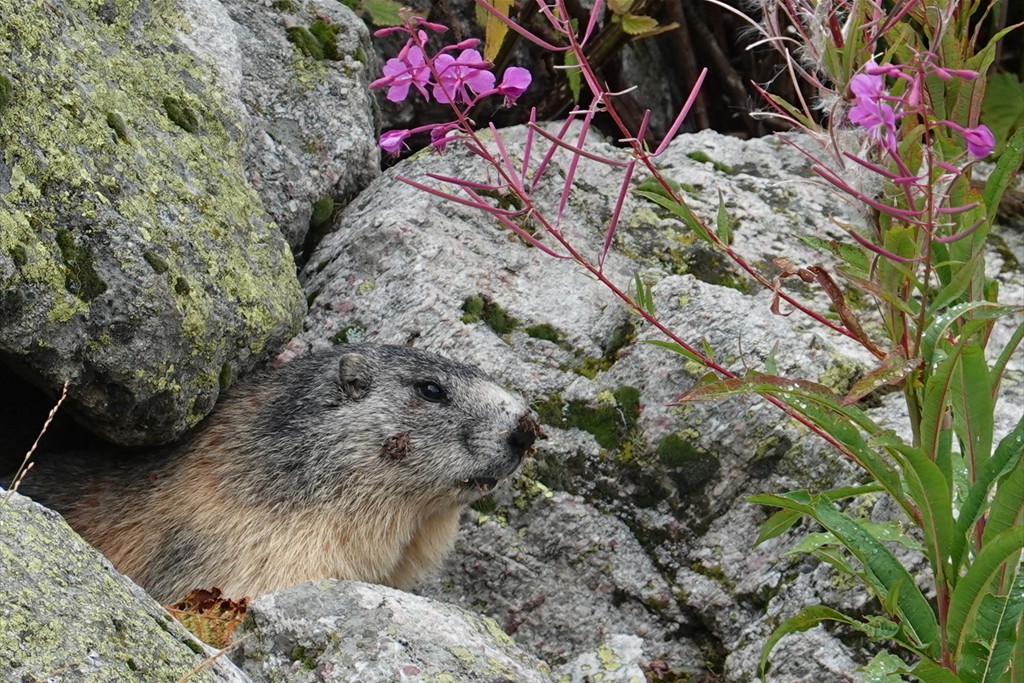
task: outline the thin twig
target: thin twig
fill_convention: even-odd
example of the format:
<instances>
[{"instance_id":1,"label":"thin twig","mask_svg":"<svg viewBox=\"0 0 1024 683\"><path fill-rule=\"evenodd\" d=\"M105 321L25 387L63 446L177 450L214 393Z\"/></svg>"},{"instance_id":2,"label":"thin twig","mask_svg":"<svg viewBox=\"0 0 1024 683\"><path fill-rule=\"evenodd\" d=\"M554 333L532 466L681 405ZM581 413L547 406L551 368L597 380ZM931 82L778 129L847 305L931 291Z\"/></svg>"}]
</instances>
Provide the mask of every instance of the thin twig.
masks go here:
<instances>
[{"instance_id":1,"label":"thin twig","mask_svg":"<svg viewBox=\"0 0 1024 683\"><path fill-rule=\"evenodd\" d=\"M67 379L63 384L61 394L53 408L49 412L48 416L34 442L31 447L25 455L21 464L12 481L11 487L4 498L5 504L16 491L24 478L33 465L31 459L38 447L44 434L45 434L53 421L57 412L67 397L69 382Z\"/></svg>"}]
</instances>

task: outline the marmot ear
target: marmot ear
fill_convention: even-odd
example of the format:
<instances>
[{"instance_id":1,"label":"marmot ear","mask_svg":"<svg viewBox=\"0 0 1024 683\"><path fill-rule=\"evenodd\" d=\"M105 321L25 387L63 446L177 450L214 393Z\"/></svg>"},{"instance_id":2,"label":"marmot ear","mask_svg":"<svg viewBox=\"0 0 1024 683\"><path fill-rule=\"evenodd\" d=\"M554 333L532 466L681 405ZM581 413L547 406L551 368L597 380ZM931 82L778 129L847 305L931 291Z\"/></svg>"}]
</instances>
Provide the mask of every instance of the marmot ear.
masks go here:
<instances>
[{"instance_id":1,"label":"marmot ear","mask_svg":"<svg viewBox=\"0 0 1024 683\"><path fill-rule=\"evenodd\" d=\"M339 373L338 378L339 384L346 395L355 400L363 398L369 391L371 384L371 369L367 360L363 355L356 353L346 353L339 359Z\"/></svg>"}]
</instances>

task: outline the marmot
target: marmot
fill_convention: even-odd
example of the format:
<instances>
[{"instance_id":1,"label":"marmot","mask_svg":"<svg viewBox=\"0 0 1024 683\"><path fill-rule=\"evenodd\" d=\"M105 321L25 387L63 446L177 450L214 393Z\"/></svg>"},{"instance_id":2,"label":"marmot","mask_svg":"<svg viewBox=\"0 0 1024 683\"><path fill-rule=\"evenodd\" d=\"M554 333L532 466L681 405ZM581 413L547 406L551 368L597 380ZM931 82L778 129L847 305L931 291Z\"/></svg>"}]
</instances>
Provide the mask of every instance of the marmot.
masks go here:
<instances>
[{"instance_id":1,"label":"marmot","mask_svg":"<svg viewBox=\"0 0 1024 683\"><path fill-rule=\"evenodd\" d=\"M197 588L219 587L226 597L252 596L316 578L347 578L408 588L423 572L438 565L453 545L462 506L483 496L517 468L541 431L523 399L506 391L478 369L424 351L394 346L362 344L304 356L227 392L222 402L191 436L179 445L138 458L114 459L89 453L39 458L19 490L63 514L73 528L157 599L166 604Z\"/></svg>"}]
</instances>

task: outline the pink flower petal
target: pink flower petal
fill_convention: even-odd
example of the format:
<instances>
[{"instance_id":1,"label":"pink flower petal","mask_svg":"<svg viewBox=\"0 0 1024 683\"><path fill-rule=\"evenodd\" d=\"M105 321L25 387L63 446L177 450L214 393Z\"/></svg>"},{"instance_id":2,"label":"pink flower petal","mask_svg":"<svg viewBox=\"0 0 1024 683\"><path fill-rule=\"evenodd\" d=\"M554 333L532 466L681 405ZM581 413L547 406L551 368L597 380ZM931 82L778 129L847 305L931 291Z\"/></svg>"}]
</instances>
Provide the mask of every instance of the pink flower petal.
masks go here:
<instances>
[{"instance_id":1,"label":"pink flower petal","mask_svg":"<svg viewBox=\"0 0 1024 683\"><path fill-rule=\"evenodd\" d=\"M978 158L983 158L989 155L995 147L995 139L993 133L986 125L982 124L977 127L972 129L964 129L963 134L970 154Z\"/></svg>"},{"instance_id":2,"label":"pink flower petal","mask_svg":"<svg viewBox=\"0 0 1024 683\"><path fill-rule=\"evenodd\" d=\"M404 144L405 139L411 134L411 130L403 129L387 131L379 138L379 146L385 151L391 154L396 155L400 152Z\"/></svg>"}]
</instances>

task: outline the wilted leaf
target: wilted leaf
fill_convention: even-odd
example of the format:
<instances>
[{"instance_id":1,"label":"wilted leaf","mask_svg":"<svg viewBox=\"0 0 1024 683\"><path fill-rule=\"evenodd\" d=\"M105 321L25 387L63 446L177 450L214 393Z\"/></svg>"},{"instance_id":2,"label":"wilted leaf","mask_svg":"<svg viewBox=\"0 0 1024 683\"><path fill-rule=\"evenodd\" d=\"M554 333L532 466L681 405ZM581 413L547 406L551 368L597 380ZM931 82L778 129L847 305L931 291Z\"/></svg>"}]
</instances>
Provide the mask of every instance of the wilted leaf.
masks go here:
<instances>
[{"instance_id":1,"label":"wilted leaf","mask_svg":"<svg viewBox=\"0 0 1024 683\"><path fill-rule=\"evenodd\" d=\"M921 364L921 358L908 359L903 347L897 347L886 356L881 365L870 372L854 384L842 401L845 406L856 402L869 393L882 386L898 384Z\"/></svg>"},{"instance_id":2,"label":"wilted leaf","mask_svg":"<svg viewBox=\"0 0 1024 683\"><path fill-rule=\"evenodd\" d=\"M629 14L621 15L621 25L623 29L627 34L635 36L646 34L658 28L658 22L653 17Z\"/></svg>"},{"instance_id":3,"label":"wilted leaf","mask_svg":"<svg viewBox=\"0 0 1024 683\"><path fill-rule=\"evenodd\" d=\"M247 610L248 598L237 600L224 598L219 588L214 587L209 589L195 589L181 601L165 607L173 616L201 640L217 648L224 648L230 643L232 635L244 618Z\"/></svg>"},{"instance_id":4,"label":"wilted leaf","mask_svg":"<svg viewBox=\"0 0 1024 683\"><path fill-rule=\"evenodd\" d=\"M483 49L483 56L485 60L494 61L509 30L508 26L491 12L486 12L485 35ZM491 0L490 4L496 11L507 17L511 8L514 4L512 0Z\"/></svg>"},{"instance_id":5,"label":"wilted leaf","mask_svg":"<svg viewBox=\"0 0 1024 683\"><path fill-rule=\"evenodd\" d=\"M379 27L398 26L402 24L402 20L399 11L403 6L403 3L392 0L363 0L362 7L369 15L372 24Z\"/></svg>"}]
</instances>

